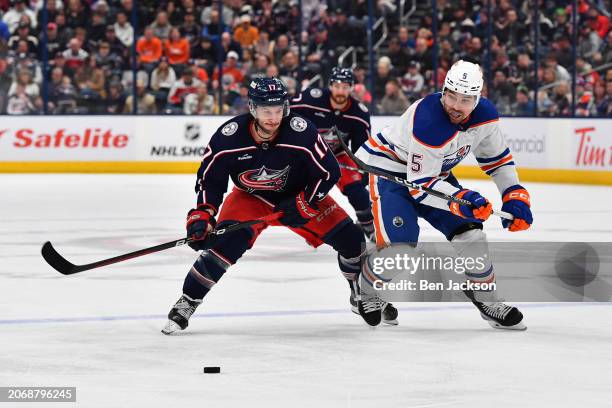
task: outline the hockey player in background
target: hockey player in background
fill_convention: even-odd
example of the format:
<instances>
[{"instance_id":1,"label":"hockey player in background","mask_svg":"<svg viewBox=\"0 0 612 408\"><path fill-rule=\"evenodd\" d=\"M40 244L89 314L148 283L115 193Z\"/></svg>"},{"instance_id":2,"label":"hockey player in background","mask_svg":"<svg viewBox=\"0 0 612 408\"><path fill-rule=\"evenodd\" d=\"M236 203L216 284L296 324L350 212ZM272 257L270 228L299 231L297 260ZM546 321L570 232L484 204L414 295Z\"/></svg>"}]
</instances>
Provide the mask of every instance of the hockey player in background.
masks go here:
<instances>
[{"instance_id":1,"label":"hockey player in background","mask_svg":"<svg viewBox=\"0 0 612 408\"><path fill-rule=\"evenodd\" d=\"M213 228L255 219L279 212L279 218L268 225L283 225L300 235L312 246L317 247L325 243L337 250L339 268L349 283L351 291L351 302L356 304L357 284L364 241L362 233L342 208L327 194L340 177L340 170L336 159L311 122L290 112L287 88L278 78L257 78L249 86L249 113L234 117L221 126L211 138L198 171L196 184L197 206L187 213L187 236L199 239L189 244L196 251L203 250L185 278L182 295L169 312L169 320L162 332L166 335L186 328L190 317L206 295L229 268L252 246L267 224L259 224L224 235L206 249L205 238ZM384 307L384 317L390 324L395 322L397 311L389 304ZM224 200L229 178L236 186Z\"/></svg>"},{"instance_id":2,"label":"hockey player in background","mask_svg":"<svg viewBox=\"0 0 612 408\"><path fill-rule=\"evenodd\" d=\"M370 189L375 222L377 247L381 248L394 243L417 243L419 238L418 218L423 218L444 235L460 256L486 253L488 249L483 223L492 215L492 204L478 192L462 187L450 171L465 158L469 152L473 153L482 170L492 177L502 197L503 203L502 210L514 215L514 220L502 220L503 227L514 232L528 229L533 222L529 194L519 182L513 158L500 130L498 112L491 102L481 96L483 77L480 67L472 62L461 60L453 65L447 74L442 92L430 94L412 104L394 125L372 136L357 152L357 157L371 166L416 183L471 202L472 207L446 201L370 175ZM517 308L505 304L499 299L495 290L487 291L464 291L487 322L495 328L524 330L523 316ZM377 325L380 321L382 302L371 290L367 298L363 292L361 314L370 325ZM494 269L488 256L484 268L464 273L469 281L479 283L495 282ZM376 277L365 262L361 280L362 290L370 288Z\"/></svg>"},{"instance_id":3,"label":"hockey player in background","mask_svg":"<svg viewBox=\"0 0 612 408\"><path fill-rule=\"evenodd\" d=\"M365 187L366 178L356 171L348 169L357 167L344 151L338 141L338 137L343 137L354 153L368 139L370 132L370 115L366 106L351 96L351 92L354 84L354 78L352 70L348 68L334 67L331 72L328 89L311 88L304 91L292 101L291 110L310 120L314 123L341 165L341 176L337 184L342 193L346 196L356 212L358 224L368 238L374 241L374 228L369 195Z\"/></svg>"}]
</instances>

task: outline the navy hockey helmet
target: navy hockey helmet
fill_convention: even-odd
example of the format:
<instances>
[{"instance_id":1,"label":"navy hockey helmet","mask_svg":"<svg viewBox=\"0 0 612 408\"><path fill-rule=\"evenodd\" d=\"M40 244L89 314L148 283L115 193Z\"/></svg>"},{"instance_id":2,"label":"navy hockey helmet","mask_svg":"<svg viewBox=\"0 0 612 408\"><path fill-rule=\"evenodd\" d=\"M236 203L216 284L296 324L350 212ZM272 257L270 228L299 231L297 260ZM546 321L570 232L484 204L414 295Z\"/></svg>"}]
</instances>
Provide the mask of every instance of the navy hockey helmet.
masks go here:
<instances>
[{"instance_id":1,"label":"navy hockey helmet","mask_svg":"<svg viewBox=\"0 0 612 408\"><path fill-rule=\"evenodd\" d=\"M354 75L351 69L338 66L332 68L329 83L330 87L333 82L347 83L353 86L355 81L354 79Z\"/></svg>"},{"instance_id":2,"label":"navy hockey helmet","mask_svg":"<svg viewBox=\"0 0 612 408\"><path fill-rule=\"evenodd\" d=\"M249 109L252 116L256 118L255 109L259 106L283 106L283 116L285 117L289 115L289 93L287 87L280 79L276 78L264 77L266 78L256 78L251 81L248 89Z\"/></svg>"}]
</instances>

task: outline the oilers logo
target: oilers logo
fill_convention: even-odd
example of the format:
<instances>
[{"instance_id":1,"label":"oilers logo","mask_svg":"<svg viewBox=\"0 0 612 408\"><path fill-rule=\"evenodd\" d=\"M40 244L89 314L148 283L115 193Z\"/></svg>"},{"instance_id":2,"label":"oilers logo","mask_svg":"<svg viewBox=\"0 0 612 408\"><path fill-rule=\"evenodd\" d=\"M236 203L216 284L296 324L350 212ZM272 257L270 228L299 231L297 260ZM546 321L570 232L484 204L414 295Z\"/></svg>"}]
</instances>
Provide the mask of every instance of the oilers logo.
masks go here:
<instances>
[{"instance_id":1,"label":"oilers logo","mask_svg":"<svg viewBox=\"0 0 612 408\"><path fill-rule=\"evenodd\" d=\"M443 161L442 168L442 172L450 170L464 159L471 150L471 145L465 145L460 148L456 151L450 154L445 156Z\"/></svg>"},{"instance_id":2,"label":"oilers logo","mask_svg":"<svg viewBox=\"0 0 612 408\"><path fill-rule=\"evenodd\" d=\"M250 193L257 190L282 191L286 183L289 174L290 166L288 166L281 170L268 169L264 165L261 168L244 171L238 177L240 185Z\"/></svg>"}]
</instances>

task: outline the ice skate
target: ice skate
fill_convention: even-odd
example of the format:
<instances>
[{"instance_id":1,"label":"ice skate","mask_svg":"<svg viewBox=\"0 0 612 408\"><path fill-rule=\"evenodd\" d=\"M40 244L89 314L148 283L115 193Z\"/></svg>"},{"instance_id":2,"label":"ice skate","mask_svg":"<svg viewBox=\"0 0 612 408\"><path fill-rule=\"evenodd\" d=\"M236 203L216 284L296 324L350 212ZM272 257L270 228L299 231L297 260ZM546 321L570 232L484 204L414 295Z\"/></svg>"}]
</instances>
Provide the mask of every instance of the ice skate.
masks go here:
<instances>
[{"instance_id":1,"label":"ice skate","mask_svg":"<svg viewBox=\"0 0 612 408\"><path fill-rule=\"evenodd\" d=\"M396 308L390 303L385 302L385 306L383 306L381 319L382 323L390 325L398 325L398 312ZM355 294L351 289L351 294L349 299L351 306L351 311L356 314L361 314L359 310L359 303Z\"/></svg>"},{"instance_id":2,"label":"ice skate","mask_svg":"<svg viewBox=\"0 0 612 408\"><path fill-rule=\"evenodd\" d=\"M479 310L483 319L492 327L497 329L514 330L526 330L527 328L523 321L523 315L516 307L505 304L501 300L493 302L480 302L476 300L472 291L464 291L466 295Z\"/></svg>"},{"instance_id":3,"label":"ice skate","mask_svg":"<svg viewBox=\"0 0 612 408\"><path fill-rule=\"evenodd\" d=\"M202 300L194 300L183 294L170 311L168 315L168 321L162 331L162 333L168 335L187 328L189 319L196 309L202 302Z\"/></svg>"}]
</instances>

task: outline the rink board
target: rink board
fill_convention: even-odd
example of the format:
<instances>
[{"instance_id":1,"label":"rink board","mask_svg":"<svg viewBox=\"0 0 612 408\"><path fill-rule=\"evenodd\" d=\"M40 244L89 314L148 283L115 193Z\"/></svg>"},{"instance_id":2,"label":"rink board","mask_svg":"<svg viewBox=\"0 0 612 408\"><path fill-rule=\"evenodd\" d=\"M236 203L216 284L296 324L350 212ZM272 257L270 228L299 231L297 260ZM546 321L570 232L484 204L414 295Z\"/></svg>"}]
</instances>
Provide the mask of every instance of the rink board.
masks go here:
<instances>
[{"instance_id":1,"label":"rink board","mask_svg":"<svg viewBox=\"0 0 612 408\"><path fill-rule=\"evenodd\" d=\"M210 137L218 127L231 118L223 116L75 116L37 117L5 117L0 132L0 172L25 173L194 173ZM530 181L612 185L612 120L602 119L502 118L500 124L503 134L509 144L523 180ZM459 177L474 178L486 178L471 155L454 171ZM372 132L378 132L399 117L372 117Z\"/></svg>"}]
</instances>

